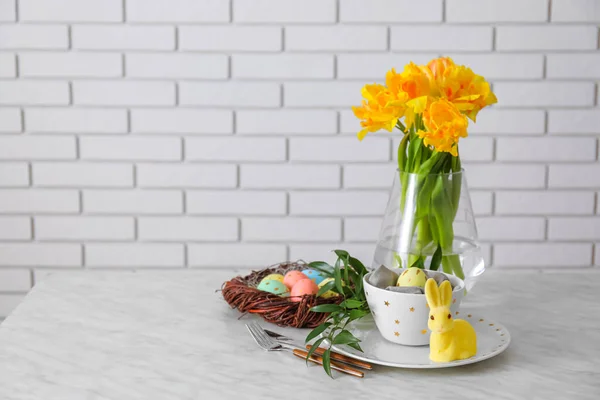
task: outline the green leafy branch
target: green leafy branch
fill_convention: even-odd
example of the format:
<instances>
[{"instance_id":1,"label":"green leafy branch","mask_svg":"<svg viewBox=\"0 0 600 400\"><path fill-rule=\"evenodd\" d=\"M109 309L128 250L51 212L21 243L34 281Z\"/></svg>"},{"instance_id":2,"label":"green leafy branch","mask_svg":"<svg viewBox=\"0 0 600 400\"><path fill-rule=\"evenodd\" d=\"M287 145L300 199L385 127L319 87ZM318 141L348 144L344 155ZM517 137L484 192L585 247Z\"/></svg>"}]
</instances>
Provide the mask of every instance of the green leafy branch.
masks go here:
<instances>
[{"instance_id":1,"label":"green leafy branch","mask_svg":"<svg viewBox=\"0 0 600 400\"><path fill-rule=\"evenodd\" d=\"M330 290L344 297L340 304L325 304L312 307L310 311L317 312L330 313L326 321L313 329L306 337L306 343L318 337L308 352L307 360L325 340L331 345L347 345L362 352L358 339L346 328L349 323L359 319L370 313L363 288L363 278L368 272L362 262L351 256L346 250L334 250L338 258L333 266L321 261L309 263L309 267L318 270L324 275L334 279L319 289L318 296ZM332 378L330 360L331 346L322 354L323 362L323 367L327 374Z\"/></svg>"}]
</instances>

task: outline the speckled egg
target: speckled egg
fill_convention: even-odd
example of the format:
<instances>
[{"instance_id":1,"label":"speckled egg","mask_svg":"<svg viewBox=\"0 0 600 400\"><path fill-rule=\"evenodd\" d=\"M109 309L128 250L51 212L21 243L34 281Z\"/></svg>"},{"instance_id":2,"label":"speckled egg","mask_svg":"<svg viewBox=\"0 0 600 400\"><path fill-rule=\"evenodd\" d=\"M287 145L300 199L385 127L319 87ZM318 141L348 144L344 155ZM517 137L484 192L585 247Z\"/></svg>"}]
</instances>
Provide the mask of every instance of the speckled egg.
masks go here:
<instances>
[{"instance_id":1,"label":"speckled egg","mask_svg":"<svg viewBox=\"0 0 600 400\"><path fill-rule=\"evenodd\" d=\"M305 279L297 281L293 287L291 291L291 300L297 302L302 300L301 296L308 295L316 295L318 292L318 285L310 279Z\"/></svg>"},{"instance_id":2,"label":"speckled egg","mask_svg":"<svg viewBox=\"0 0 600 400\"><path fill-rule=\"evenodd\" d=\"M298 281L303 280L307 280L308 278L306 275L299 271L290 271L288 272L287 272L284 278L283 283L291 290Z\"/></svg>"},{"instance_id":3,"label":"speckled egg","mask_svg":"<svg viewBox=\"0 0 600 400\"><path fill-rule=\"evenodd\" d=\"M425 274L421 269L416 267L412 267L405 270L399 277L397 281L397 286L408 287L419 287L424 288L427 278Z\"/></svg>"},{"instance_id":4,"label":"speckled egg","mask_svg":"<svg viewBox=\"0 0 600 400\"><path fill-rule=\"evenodd\" d=\"M325 279L325 276L320 272L316 270L312 269L308 269L301 272L306 275L308 278L312 280L318 285Z\"/></svg>"},{"instance_id":5,"label":"speckled egg","mask_svg":"<svg viewBox=\"0 0 600 400\"><path fill-rule=\"evenodd\" d=\"M278 281L282 283L284 282L284 276L280 274L270 274L263 278L263 282L265 280L274 280Z\"/></svg>"},{"instance_id":6,"label":"speckled egg","mask_svg":"<svg viewBox=\"0 0 600 400\"><path fill-rule=\"evenodd\" d=\"M339 296L339 294L331 290L329 290L321 295L320 297L327 299L330 298ZM319 289L326 285L328 283L334 281L334 278L326 278L319 284L318 285Z\"/></svg>"},{"instance_id":7,"label":"speckled egg","mask_svg":"<svg viewBox=\"0 0 600 400\"><path fill-rule=\"evenodd\" d=\"M289 290L282 282L275 280L269 280L263 279L257 288L262 291L263 291L278 295L287 296L289 295Z\"/></svg>"}]
</instances>

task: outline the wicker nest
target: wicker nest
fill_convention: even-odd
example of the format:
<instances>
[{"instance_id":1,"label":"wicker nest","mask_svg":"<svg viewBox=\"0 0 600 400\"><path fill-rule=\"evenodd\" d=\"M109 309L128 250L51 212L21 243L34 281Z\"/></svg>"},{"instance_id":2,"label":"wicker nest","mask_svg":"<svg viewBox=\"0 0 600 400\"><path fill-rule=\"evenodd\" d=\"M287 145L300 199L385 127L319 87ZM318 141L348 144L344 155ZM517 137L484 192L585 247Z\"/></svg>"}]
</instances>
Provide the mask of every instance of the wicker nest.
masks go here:
<instances>
[{"instance_id":1,"label":"wicker nest","mask_svg":"<svg viewBox=\"0 0 600 400\"><path fill-rule=\"evenodd\" d=\"M232 307L243 313L252 313L261 315L264 320L282 326L288 326L298 328L313 328L321 324L327 317L328 313L318 313L310 311L313 306L324 304L336 304L342 301L341 297L326 299L311 295L303 296L301 301L293 302L289 298L283 297L256 289L261 280L269 274L284 274L290 271L307 269L308 265L301 261L296 262L286 262L259 271L255 271L244 277L238 276L223 284L222 293L225 300Z\"/></svg>"}]
</instances>

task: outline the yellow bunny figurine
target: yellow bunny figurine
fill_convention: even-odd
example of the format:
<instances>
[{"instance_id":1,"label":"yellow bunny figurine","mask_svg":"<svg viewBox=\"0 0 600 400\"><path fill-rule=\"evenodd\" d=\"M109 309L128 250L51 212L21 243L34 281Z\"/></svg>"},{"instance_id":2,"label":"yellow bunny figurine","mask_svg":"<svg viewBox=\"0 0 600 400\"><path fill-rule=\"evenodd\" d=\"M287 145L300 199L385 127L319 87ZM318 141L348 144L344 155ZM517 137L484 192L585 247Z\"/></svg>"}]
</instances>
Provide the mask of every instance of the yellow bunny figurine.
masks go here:
<instances>
[{"instance_id":1,"label":"yellow bunny figurine","mask_svg":"<svg viewBox=\"0 0 600 400\"><path fill-rule=\"evenodd\" d=\"M430 309L429 314L428 327L431 331L430 340L430 359L435 362L449 362L455 360L467 359L475 355L477 350L475 329L466 321L461 319L453 319L450 307L452 300L452 289L449 281L445 281L438 287L435 280L431 278L427 280L425 287L425 294Z\"/></svg>"}]
</instances>

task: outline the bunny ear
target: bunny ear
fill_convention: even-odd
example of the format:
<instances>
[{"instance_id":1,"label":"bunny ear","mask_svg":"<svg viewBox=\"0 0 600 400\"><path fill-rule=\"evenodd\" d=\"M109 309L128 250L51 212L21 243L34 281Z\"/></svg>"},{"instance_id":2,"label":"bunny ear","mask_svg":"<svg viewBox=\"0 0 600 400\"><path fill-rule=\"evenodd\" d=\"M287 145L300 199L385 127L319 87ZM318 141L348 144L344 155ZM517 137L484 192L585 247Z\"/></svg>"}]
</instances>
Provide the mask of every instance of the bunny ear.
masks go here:
<instances>
[{"instance_id":1,"label":"bunny ear","mask_svg":"<svg viewBox=\"0 0 600 400\"><path fill-rule=\"evenodd\" d=\"M439 286L439 290L441 295L441 304L446 306L450 306L451 305L452 297L452 289L451 285L449 281L445 281Z\"/></svg>"},{"instance_id":2,"label":"bunny ear","mask_svg":"<svg viewBox=\"0 0 600 400\"><path fill-rule=\"evenodd\" d=\"M426 299L430 307L430 308L434 308L440 306L440 293L437 284L435 280L429 277L425 285L425 291Z\"/></svg>"}]
</instances>

